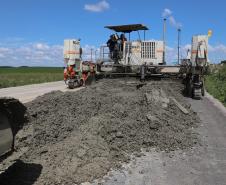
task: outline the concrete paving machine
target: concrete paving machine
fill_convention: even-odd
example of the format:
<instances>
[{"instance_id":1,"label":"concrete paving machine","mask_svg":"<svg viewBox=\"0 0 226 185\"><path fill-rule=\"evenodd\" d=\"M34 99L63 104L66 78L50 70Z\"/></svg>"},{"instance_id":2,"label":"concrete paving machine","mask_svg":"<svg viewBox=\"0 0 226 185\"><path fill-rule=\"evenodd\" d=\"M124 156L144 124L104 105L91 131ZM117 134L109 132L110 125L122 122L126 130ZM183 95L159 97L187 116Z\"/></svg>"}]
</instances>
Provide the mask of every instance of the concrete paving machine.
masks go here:
<instances>
[{"instance_id":1,"label":"concrete paving machine","mask_svg":"<svg viewBox=\"0 0 226 185\"><path fill-rule=\"evenodd\" d=\"M14 150L15 135L16 135L19 130L23 125L26 121L26 114L25 116L26 111L26 107L21 103L17 100L13 98L0 98L0 162L9 156Z\"/></svg>"},{"instance_id":2,"label":"concrete paving machine","mask_svg":"<svg viewBox=\"0 0 226 185\"><path fill-rule=\"evenodd\" d=\"M209 64L208 59L208 36L206 35L195 35L197 36L193 36L192 40L191 53L189 49L187 59L182 60L181 65L181 69L183 69L184 77L183 82L185 85L185 93L189 96L196 99L200 99L205 94L204 85L204 75L208 73L208 68Z\"/></svg>"},{"instance_id":3,"label":"concrete paving machine","mask_svg":"<svg viewBox=\"0 0 226 185\"><path fill-rule=\"evenodd\" d=\"M131 25L108 26L104 27L116 32L111 35L106 45L100 46L100 56L97 62L99 74L106 76L138 76L142 82L143 81L151 77L170 77L175 76L178 78L183 76L184 77L183 81L185 85L185 92L191 97L199 99L204 95L204 75L206 74L208 66L208 35L203 35L193 36L192 42L191 55L188 59L182 60L181 64L175 65L166 65L165 56L165 47L163 41L151 40L146 40L145 35L145 31L147 31L148 27L141 24L133 24ZM130 39L130 33L136 31L137 31L139 36L138 40L132 41ZM144 37L142 41L140 35L140 34L139 30L144 32ZM126 38L125 34L129 34L129 38ZM118 33L122 33L119 37Z\"/></svg>"},{"instance_id":4,"label":"concrete paving machine","mask_svg":"<svg viewBox=\"0 0 226 185\"><path fill-rule=\"evenodd\" d=\"M109 26L104 27L116 32L111 35L106 45L100 47L100 57L97 63L98 67L98 71L102 73L102 74L114 76L117 75L121 75L140 76L141 80L144 80L150 77L157 76L162 76L171 75L179 73L179 66L175 66L165 65L164 50L164 42L159 40L146 40L145 35L146 31L149 30L148 27L142 24L133 24L129 25ZM130 36L132 32L137 32L139 37L137 40L131 40ZM144 38L142 40L140 35L140 31L143 31ZM129 36L126 39L126 33ZM119 37L118 33L121 33ZM111 68L111 70L108 69Z\"/></svg>"},{"instance_id":5,"label":"concrete paving machine","mask_svg":"<svg viewBox=\"0 0 226 185\"><path fill-rule=\"evenodd\" d=\"M64 41L64 61L66 65L65 69L64 70L64 80L68 88L72 89L77 87L86 85L92 82L95 77L96 66L97 65L90 61L82 61L82 49L80 46L80 40L73 39L69 39Z\"/></svg>"}]
</instances>

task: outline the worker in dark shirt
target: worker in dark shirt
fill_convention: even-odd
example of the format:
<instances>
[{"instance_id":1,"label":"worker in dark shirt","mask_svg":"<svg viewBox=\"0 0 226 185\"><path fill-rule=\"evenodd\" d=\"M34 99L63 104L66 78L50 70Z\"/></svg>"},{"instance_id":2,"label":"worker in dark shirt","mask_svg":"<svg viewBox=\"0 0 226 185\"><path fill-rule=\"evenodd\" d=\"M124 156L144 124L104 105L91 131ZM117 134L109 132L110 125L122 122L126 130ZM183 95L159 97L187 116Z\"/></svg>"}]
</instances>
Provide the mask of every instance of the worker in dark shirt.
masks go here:
<instances>
[{"instance_id":1,"label":"worker in dark shirt","mask_svg":"<svg viewBox=\"0 0 226 185\"><path fill-rule=\"evenodd\" d=\"M122 33L120 36L120 51L123 51L124 45L124 44L127 40L128 39L124 36L126 35Z\"/></svg>"},{"instance_id":2,"label":"worker in dark shirt","mask_svg":"<svg viewBox=\"0 0 226 185\"><path fill-rule=\"evenodd\" d=\"M113 58L113 54L117 44L117 40L115 39L114 35L111 35L108 41L107 40L107 45L109 49L110 53L110 57Z\"/></svg>"}]
</instances>

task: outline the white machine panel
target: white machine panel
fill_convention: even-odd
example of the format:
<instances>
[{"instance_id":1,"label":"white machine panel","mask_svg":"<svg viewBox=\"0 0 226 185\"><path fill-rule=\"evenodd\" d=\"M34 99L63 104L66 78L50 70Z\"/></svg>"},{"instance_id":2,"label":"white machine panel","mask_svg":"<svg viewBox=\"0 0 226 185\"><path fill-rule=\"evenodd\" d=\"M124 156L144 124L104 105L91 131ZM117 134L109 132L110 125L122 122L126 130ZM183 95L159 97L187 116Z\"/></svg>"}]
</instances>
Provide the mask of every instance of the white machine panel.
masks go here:
<instances>
[{"instance_id":1,"label":"white machine panel","mask_svg":"<svg viewBox=\"0 0 226 185\"><path fill-rule=\"evenodd\" d=\"M163 41L156 41L150 40L152 41L138 41L126 42L124 52L124 59L122 62L123 64L140 65L145 64L143 63L154 65L158 65L163 63Z\"/></svg>"},{"instance_id":2,"label":"white machine panel","mask_svg":"<svg viewBox=\"0 0 226 185\"><path fill-rule=\"evenodd\" d=\"M73 39L66 39L68 40L64 40L64 60L66 64L72 65L74 64L76 60L80 60L81 56L80 49L80 41Z\"/></svg>"},{"instance_id":3,"label":"white machine panel","mask_svg":"<svg viewBox=\"0 0 226 185\"><path fill-rule=\"evenodd\" d=\"M208 36L206 35L195 35L197 36L193 36L192 39L191 56L191 61L193 66L195 66L196 57L201 58L201 59L207 57L207 62L208 60Z\"/></svg>"}]
</instances>

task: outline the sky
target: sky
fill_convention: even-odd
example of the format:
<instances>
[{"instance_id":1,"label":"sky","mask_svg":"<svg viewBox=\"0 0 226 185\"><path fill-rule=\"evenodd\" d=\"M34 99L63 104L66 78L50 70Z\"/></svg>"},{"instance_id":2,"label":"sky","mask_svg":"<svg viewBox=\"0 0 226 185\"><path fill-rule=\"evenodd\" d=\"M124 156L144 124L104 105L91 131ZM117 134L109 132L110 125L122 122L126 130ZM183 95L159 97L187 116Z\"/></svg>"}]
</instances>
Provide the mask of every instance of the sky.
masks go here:
<instances>
[{"instance_id":1,"label":"sky","mask_svg":"<svg viewBox=\"0 0 226 185\"><path fill-rule=\"evenodd\" d=\"M177 57L177 29L181 27L181 55L184 56L191 43L192 35L201 34L206 34L210 28L213 32L213 36L209 39L209 53L210 61L217 63L226 58L226 14L222 13L225 11L226 1L222 0L197 0L192 0L188 1L180 0L0 0L0 66L19 66L23 65L32 66L63 66L63 43L64 39L75 38L80 38L85 57L89 58L91 48L96 50L109 39L109 35L113 33L103 27L107 25L133 24L140 23L145 24L150 29L146 34L147 39L162 40L163 17L167 17L167 30L166 34L167 44L167 63L173 63ZM139 38L136 31L131 38L135 39Z\"/></svg>"}]
</instances>

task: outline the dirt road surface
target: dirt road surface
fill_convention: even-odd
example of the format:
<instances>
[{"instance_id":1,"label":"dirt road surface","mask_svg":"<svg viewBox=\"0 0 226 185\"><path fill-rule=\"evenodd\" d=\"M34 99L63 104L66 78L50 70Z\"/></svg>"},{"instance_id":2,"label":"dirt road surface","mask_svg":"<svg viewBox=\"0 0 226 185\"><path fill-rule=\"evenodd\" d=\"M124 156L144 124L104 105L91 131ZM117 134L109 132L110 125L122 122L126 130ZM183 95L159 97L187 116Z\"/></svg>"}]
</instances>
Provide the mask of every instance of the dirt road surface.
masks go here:
<instances>
[{"instance_id":1,"label":"dirt road surface","mask_svg":"<svg viewBox=\"0 0 226 185\"><path fill-rule=\"evenodd\" d=\"M22 86L5 88L0 89L0 97L12 97L18 99L23 103L25 103L31 101L37 97L49 92L59 90L63 92L65 92L69 90L63 81L59 81L55 82L52 82L39 84L35 84ZM79 90L79 88L72 90L73 91Z\"/></svg>"},{"instance_id":2,"label":"dirt road surface","mask_svg":"<svg viewBox=\"0 0 226 185\"><path fill-rule=\"evenodd\" d=\"M180 85L166 82L148 84L137 90L134 81L124 81L118 82L114 81L103 81L93 87L84 89L80 92L56 92L45 95L27 104L32 119L28 125L20 134L19 141L19 146L25 146L29 148L25 156L21 157L19 161L4 173L0 175L0 184L23 184L27 185L46 184L65 184L100 185L226 185L226 110L209 95L201 100L194 100L182 97L180 93ZM175 98L181 105L189 111L188 115L182 113L171 99L171 96ZM30 131L32 126L35 131ZM145 149L140 153L141 148ZM200 118L199 122L196 117Z\"/></svg>"}]
</instances>

